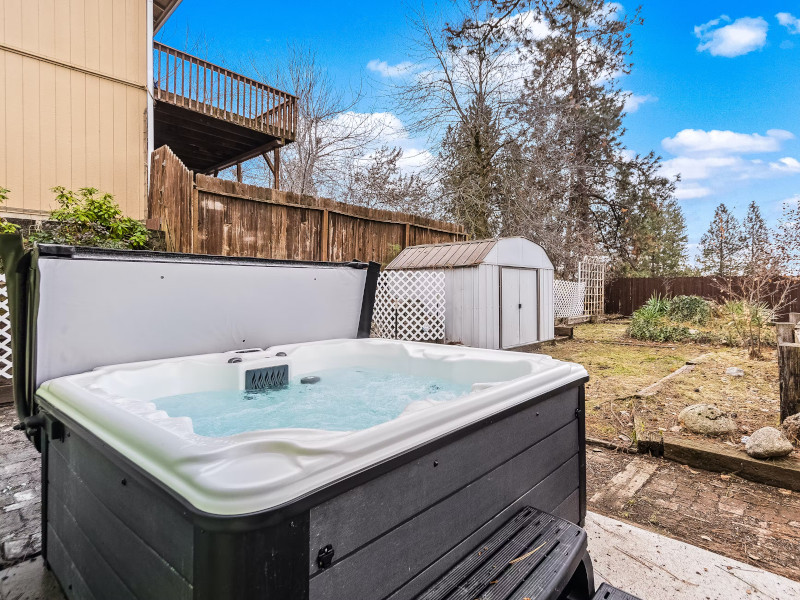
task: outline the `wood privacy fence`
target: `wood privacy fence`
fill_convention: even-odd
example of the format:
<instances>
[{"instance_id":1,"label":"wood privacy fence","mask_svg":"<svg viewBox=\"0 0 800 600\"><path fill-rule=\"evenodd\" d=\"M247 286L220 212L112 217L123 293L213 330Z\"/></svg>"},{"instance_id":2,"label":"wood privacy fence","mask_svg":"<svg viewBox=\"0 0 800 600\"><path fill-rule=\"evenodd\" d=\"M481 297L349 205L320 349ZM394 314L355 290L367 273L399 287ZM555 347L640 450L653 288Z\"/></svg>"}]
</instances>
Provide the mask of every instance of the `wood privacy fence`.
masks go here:
<instances>
[{"instance_id":1,"label":"wood privacy fence","mask_svg":"<svg viewBox=\"0 0 800 600\"><path fill-rule=\"evenodd\" d=\"M649 298L656 294L671 297L682 295L696 295L713 301L725 301L725 296L715 281L715 277L707 277L641 278L619 278L612 281L606 287L606 313L629 315L646 303ZM782 308L780 317L784 316L791 311L800 311L800 287L796 287L790 292L791 300L788 306Z\"/></svg>"},{"instance_id":2,"label":"wood privacy fence","mask_svg":"<svg viewBox=\"0 0 800 600\"><path fill-rule=\"evenodd\" d=\"M167 146L153 152L148 210L150 227L156 226L165 232L168 250L216 255L323 261L370 260L386 264L403 248L412 245L458 241L466 238L463 228L454 224L407 214L362 207L219 179L190 172Z\"/></svg>"}]
</instances>

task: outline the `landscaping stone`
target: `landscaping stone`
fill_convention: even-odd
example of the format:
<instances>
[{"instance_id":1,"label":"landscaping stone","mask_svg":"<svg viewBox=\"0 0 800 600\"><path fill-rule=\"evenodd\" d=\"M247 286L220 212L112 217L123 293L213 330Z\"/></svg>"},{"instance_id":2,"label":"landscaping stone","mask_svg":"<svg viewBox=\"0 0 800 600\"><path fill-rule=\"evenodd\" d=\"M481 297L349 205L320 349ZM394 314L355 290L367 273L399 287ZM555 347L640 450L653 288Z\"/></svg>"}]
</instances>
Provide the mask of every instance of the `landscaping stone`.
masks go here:
<instances>
[{"instance_id":1,"label":"landscaping stone","mask_svg":"<svg viewBox=\"0 0 800 600\"><path fill-rule=\"evenodd\" d=\"M783 433L790 442L794 444L800 444L800 412L785 419L781 427Z\"/></svg>"},{"instance_id":2,"label":"landscaping stone","mask_svg":"<svg viewBox=\"0 0 800 600\"><path fill-rule=\"evenodd\" d=\"M763 427L752 434L747 441L745 449L749 456L760 459L786 456L793 451L793 446L785 436L778 430L772 427Z\"/></svg>"},{"instance_id":3,"label":"landscaping stone","mask_svg":"<svg viewBox=\"0 0 800 600\"><path fill-rule=\"evenodd\" d=\"M743 377L745 373L743 369L736 367L730 367L726 369L725 374L729 376L738 377Z\"/></svg>"},{"instance_id":4,"label":"landscaping stone","mask_svg":"<svg viewBox=\"0 0 800 600\"><path fill-rule=\"evenodd\" d=\"M736 422L716 407L708 404L697 404L685 408L679 413L678 418L685 428L694 433L714 436L728 434L733 432L737 429Z\"/></svg>"}]
</instances>

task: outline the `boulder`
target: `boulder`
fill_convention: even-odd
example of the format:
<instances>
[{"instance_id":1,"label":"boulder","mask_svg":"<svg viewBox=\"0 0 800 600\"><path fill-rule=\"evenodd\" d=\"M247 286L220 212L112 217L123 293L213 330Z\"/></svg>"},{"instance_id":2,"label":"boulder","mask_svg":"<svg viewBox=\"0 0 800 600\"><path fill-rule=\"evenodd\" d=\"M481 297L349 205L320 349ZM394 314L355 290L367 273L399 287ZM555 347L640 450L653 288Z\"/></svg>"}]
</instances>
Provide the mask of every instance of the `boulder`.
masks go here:
<instances>
[{"instance_id":1,"label":"boulder","mask_svg":"<svg viewBox=\"0 0 800 600\"><path fill-rule=\"evenodd\" d=\"M760 459L785 456L792 452L793 446L785 436L778 430L772 427L763 427L750 435L745 447L747 454L752 457Z\"/></svg>"},{"instance_id":2,"label":"boulder","mask_svg":"<svg viewBox=\"0 0 800 600\"><path fill-rule=\"evenodd\" d=\"M679 413L678 418L681 424L687 429L692 432L705 435L722 435L731 433L736 430L736 423L728 416L716 407L708 404L697 404L685 408Z\"/></svg>"},{"instance_id":3,"label":"boulder","mask_svg":"<svg viewBox=\"0 0 800 600\"><path fill-rule=\"evenodd\" d=\"M729 376L736 377L743 377L745 373L744 374L744 370L738 367L730 367L726 369L725 374Z\"/></svg>"},{"instance_id":4,"label":"boulder","mask_svg":"<svg viewBox=\"0 0 800 600\"><path fill-rule=\"evenodd\" d=\"M781 427L782 432L791 443L796 444L800 444L800 412L785 419Z\"/></svg>"}]
</instances>

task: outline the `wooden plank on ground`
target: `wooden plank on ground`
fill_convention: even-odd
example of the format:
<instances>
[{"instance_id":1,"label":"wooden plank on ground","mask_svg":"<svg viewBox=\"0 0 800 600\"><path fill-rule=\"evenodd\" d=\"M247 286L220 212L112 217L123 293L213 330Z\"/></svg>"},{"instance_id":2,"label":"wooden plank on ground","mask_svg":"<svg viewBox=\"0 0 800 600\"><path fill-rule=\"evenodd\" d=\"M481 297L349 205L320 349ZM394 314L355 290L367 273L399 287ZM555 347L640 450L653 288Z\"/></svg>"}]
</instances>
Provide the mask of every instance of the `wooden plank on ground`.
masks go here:
<instances>
[{"instance_id":1,"label":"wooden plank on ground","mask_svg":"<svg viewBox=\"0 0 800 600\"><path fill-rule=\"evenodd\" d=\"M800 460L793 457L762 460L752 458L743 452L704 442L687 439L678 440L667 438L664 442L664 458L693 467L715 472L731 473L748 480L793 490L800 491Z\"/></svg>"}]
</instances>

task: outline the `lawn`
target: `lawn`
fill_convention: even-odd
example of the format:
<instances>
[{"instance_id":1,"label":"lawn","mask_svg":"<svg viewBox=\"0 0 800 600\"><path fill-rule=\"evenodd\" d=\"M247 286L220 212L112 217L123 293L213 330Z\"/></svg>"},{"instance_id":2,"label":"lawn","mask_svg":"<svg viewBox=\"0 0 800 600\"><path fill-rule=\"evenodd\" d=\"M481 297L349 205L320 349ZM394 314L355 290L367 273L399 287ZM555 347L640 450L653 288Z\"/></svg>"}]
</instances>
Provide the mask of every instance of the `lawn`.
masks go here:
<instances>
[{"instance_id":1,"label":"lawn","mask_svg":"<svg viewBox=\"0 0 800 600\"><path fill-rule=\"evenodd\" d=\"M591 376L586 388L586 423L588 436L623 444L629 443L633 437L635 415L641 420L648 431L661 431L665 437L698 437L679 427L678 414L684 407L699 403L713 404L734 416L740 430L732 435L721 438L706 438L709 442L744 449L740 438L763 426L779 426L778 370L775 350L767 348L763 360L751 360L743 349L688 342L656 344L634 340L627 335L628 320L618 320L596 324L583 324L575 327L575 339L540 348L538 352L584 365ZM687 361L696 362L694 368L667 381L652 395L639 395L640 391L683 366ZM727 367L738 367L744 370L744 377L732 377L725 374Z\"/></svg>"}]
</instances>

